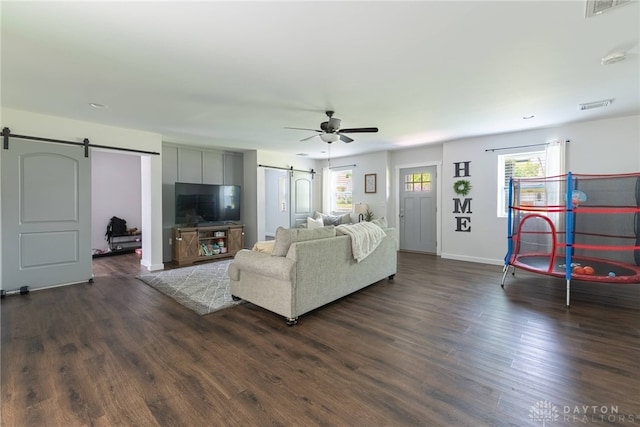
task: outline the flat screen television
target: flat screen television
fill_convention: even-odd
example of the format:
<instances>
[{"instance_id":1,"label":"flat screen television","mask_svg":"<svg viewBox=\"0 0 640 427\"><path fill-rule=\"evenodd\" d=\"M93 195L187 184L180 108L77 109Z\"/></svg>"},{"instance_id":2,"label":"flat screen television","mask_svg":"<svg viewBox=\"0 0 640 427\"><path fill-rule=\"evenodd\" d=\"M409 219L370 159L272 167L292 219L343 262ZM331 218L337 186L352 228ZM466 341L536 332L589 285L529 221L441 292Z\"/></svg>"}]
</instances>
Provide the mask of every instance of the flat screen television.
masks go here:
<instances>
[{"instance_id":1,"label":"flat screen television","mask_svg":"<svg viewBox=\"0 0 640 427\"><path fill-rule=\"evenodd\" d=\"M241 187L234 185L221 185L181 183L175 182L175 223L191 226L224 224L229 222L240 221L241 217L240 203L241 199Z\"/></svg>"}]
</instances>

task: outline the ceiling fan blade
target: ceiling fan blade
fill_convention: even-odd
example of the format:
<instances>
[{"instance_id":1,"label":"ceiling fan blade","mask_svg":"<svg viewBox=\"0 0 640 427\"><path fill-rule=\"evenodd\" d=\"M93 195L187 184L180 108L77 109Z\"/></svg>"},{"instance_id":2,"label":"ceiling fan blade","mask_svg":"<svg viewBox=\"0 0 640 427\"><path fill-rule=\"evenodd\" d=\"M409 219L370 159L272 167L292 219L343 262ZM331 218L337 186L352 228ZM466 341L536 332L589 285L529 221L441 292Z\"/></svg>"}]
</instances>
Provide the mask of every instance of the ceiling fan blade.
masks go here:
<instances>
[{"instance_id":1,"label":"ceiling fan blade","mask_svg":"<svg viewBox=\"0 0 640 427\"><path fill-rule=\"evenodd\" d=\"M302 142L312 139L312 138L320 136L320 134L315 134L317 135L312 135L306 138L300 140L300 142Z\"/></svg>"},{"instance_id":2,"label":"ceiling fan blade","mask_svg":"<svg viewBox=\"0 0 640 427\"><path fill-rule=\"evenodd\" d=\"M322 133L323 131L321 130L305 128L289 127L284 127L284 129L302 130L309 131L317 132Z\"/></svg>"},{"instance_id":3,"label":"ceiling fan blade","mask_svg":"<svg viewBox=\"0 0 640 427\"><path fill-rule=\"evenodd\" d=\"M340 133L339 134L340 140L346 143L349 143L354 141L353 139L347 136Z\"/></svg>"},{"instance_id":4,"label":"ceiling fan blade","mask_svg":"<svg viewBox=\"0 0 640 427\"><path fill-rule=\"evenodd\" d=\"M359 128L341 129L340 132L343 133L373 133L378 132L378 128L376 127L367 127L365 128Z\"/></svg>"}]
</instances>

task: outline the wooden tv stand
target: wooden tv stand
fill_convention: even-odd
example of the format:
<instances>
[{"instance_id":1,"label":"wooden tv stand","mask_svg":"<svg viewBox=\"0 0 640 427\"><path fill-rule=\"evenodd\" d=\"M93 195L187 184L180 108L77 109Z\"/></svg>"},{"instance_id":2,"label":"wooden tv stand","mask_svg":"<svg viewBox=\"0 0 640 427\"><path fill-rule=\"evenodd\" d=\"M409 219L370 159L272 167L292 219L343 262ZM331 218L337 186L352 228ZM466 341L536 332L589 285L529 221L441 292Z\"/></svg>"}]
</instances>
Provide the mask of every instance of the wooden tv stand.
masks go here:
<instances>
[{"instance_id":1,"label":"wooden tv stand","mask_svg":"<svg viewBox=\"0 0 640 427\"><path fill-rule=\"evenodd\" d=\"M186 227L174 227L172 230L172 242L173 246L172 255L172 259L174 263L180 266L193 264L197 262L207 261L216 259L233 257L244 246L244 226L236 224L227 224L223 225ZM221 252L217 254L212 254L214 243L220 247Z\"/></svg>"}]
</instances>

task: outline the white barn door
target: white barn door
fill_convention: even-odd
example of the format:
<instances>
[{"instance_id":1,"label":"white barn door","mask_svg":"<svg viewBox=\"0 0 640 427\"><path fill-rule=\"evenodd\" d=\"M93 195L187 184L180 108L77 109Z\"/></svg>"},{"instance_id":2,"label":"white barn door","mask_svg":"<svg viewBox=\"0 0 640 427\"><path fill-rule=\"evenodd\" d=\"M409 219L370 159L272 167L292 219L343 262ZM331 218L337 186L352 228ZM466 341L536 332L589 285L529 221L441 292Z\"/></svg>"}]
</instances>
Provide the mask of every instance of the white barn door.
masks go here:
<instances>
[{"instance_id":1,"label":"white barn door","mask_svg":"<svg viewBox=\"0 0 640 427\"><path fill-rule=\"evenodd\" d=\"M291 171L290 187L289 185L291 198L290 207L290 228L296 228L307 222L307 217L312 217L314 212L313 201L313 174L308 172L300 171Z\"/></svg>"},{"instance_id":2,"label":"white barn door","mask_svg":"<svg viewBox=\"0 0 640 427\"><path fill-rule=\"evenodd\" d=\"M31 289L44 288L64 284L86 282L92 278L91 234L91 160L84 157L84 150L78 147L14 139L9 142L9 149L3 149L1 165L2 215L2 288L8 292L27 286Z\"/></svg>"}]
</instances>

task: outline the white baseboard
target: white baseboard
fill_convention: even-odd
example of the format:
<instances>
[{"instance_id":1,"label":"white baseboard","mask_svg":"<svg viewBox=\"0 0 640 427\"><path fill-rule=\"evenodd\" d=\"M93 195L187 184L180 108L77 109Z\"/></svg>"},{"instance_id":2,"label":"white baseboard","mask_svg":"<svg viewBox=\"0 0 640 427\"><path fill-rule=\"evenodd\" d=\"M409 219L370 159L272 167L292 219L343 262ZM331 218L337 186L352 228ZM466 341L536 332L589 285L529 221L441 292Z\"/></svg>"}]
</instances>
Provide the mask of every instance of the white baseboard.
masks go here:
<instances>
[{"instance_id":1,"label":"white baseboard","mask_svg":"<svg viewBox=\"0 0 640 427\"><path fill-rule=\"evenodd\" d=\"M504 260L477 257L473 257L455 254L443 253L442 252L441 257L445 259L450 259L478 263L486 264L504 266Z\"/></svg>"},{"instance_id":2,"label":"white baseboard","mask_svg":"<svg viewBox=\"0 0 640 427\"><path fill-rule=\"evenodd\" d=\"M164 270L164 263L158 264L152 264L148 261L143 259L139 263L149 271L157 271Z\"/></svg>"}]
</instances>

